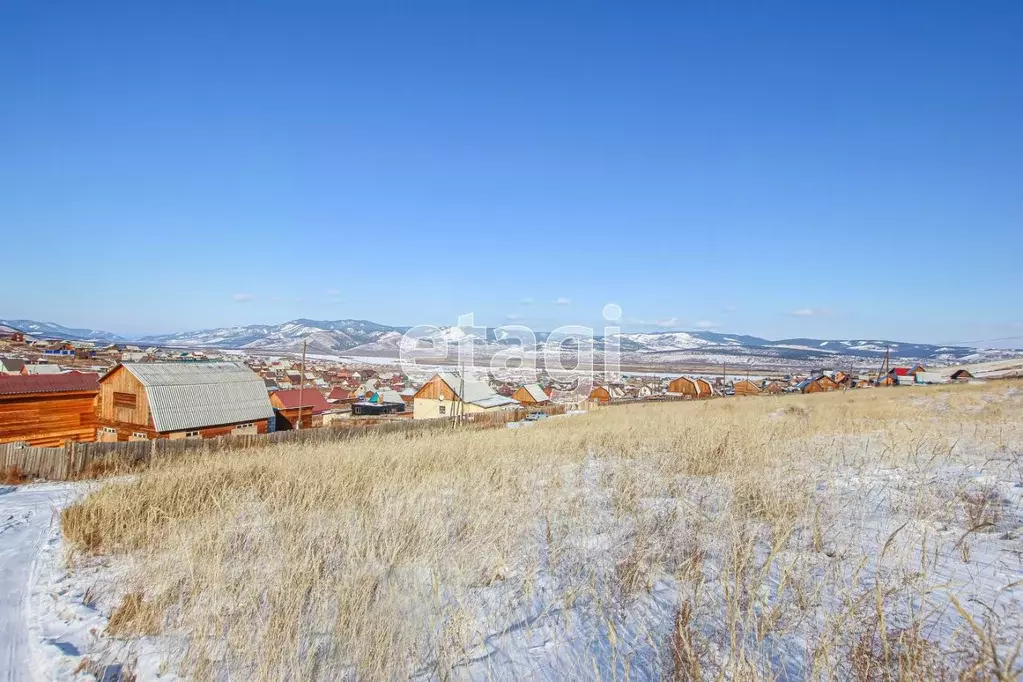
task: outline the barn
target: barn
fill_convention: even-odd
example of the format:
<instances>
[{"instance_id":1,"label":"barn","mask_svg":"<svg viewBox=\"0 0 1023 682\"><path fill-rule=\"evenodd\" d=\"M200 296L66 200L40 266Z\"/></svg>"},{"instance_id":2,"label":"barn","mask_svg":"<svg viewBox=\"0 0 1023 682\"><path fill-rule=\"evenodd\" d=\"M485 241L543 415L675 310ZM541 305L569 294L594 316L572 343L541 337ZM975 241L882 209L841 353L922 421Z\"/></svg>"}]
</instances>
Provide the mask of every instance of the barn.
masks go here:
<instances>
[{"instance_id":1,"label":"barn","mask_svg":"<svg viewBox=\"0 0 1023 682\"><path fill-rule=\"evenodd\" d=\"M811 378L804 381L797 385L801 393L828 392L836 390L838 386L832 378L826 375L822 375L817 377Z\"/></svg>"},{"instance_id":2,"label":"barn","mask_svg":"<svg viewBox=\"0 0 1023 682\"><path fill-rule=\"evenodd\" d=\"M68 441L91 442L95 440L96 432L95 402L99 391L98 374L77 373L28 376L16 375L0 375L0 443L24 441L33 446L59 446Z\"/></svg>"},{"instance_id":3,"label":"barn","mask_svg":"<svg viewBox=\"0 0 1023 682\"><path fill-rule=\"evenodd\" d=\"M534 384L524 385L515 390L511 397L515 400L524 405L542 405L549 402L549 397L538 383L532 383Z\"/></svg>"},{"instance_id":4,"label":"barn","mask_svg":"<svg viewBox=\"0 0 1023 682\"><path fill-rule=\"evenodd\" d=\"M768 394L775 395L783 393L785 389L785 387L781 382L777 381L770 381L763 387L763 392Z\"/></svg>"},{"instance_id":5,"label":"barn","mask_svg":"<svg viewBox=\"0 0 1023 682\"><path fill-rule=\"evenodd\" d=\"M245 435L267 432L274 414L262 379L242 363L224 362L129 363L117 365L100 379L98 440L106 441L146 440L160 438L210 438L225 435Z\"/></svg>"},{"instance_id":6,"label":"barn","mask_svg":"<svg viewBox=\"0 0 1023 682\"><path fill-rule=\"evenodd\" d=\"M760 395L761 389L754 382L747 380L739 380L733 386L733 391L735 396Z\"/></svg>"},{"instance_id":7,"label":"barn","mask_svg":"<svg viewBox=\"0 0 1023 682\"><path fill-rule=\"evenodd\" d=\"M613 401L625 398L624 391L618 386L596 386L590 392L587 399L591 402L595 402L599 404L607 404Z\"/></svg>"},{"instance_id":8,"label":"barn","mask_svg":"<svg viewBox=\"0 0 1023 682\"><path fill-rule=\"evenodd\" d=\"M708 398L712 397L714 392L711 383L704 379L697 377L695 381L698 391L698 398Z\"/></svg>"},{"instance_id":9,"label":"barn","mask_svg":"<svg viewBox=\"0 0 1023 682\"><path fill-rule=\"evenodd\" d=\"M700 389L696 380L683 376L670 381L667 392L672 393L680 394L687 397L696 398L700 397Z\"/></svg>"}]
</instances>

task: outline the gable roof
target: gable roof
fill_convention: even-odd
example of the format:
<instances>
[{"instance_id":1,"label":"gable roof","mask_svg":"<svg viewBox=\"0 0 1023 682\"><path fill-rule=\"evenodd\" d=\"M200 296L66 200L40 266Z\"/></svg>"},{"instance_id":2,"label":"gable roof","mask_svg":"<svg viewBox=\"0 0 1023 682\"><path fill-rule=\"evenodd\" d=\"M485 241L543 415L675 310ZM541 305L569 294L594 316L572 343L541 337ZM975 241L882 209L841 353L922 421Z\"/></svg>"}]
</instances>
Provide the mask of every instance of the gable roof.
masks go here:
<instances>
[{"instance_id":1,"label":"gable roof","mask_svg":"<svg viewBox=\"0 0 1023 682\"><path fill-rule=\"evenodd\" d=\"M908 376L910 369L906 367L897 367L892 370L896 376Z\"/></svg>"},{"instance_id":2,"label":"gable roof","mask_svg":"<svg viewBox=\"0 0 1023 682\"><path fill-rule=\"evenodd\" d=\"M487 384L470 379L463 379L459 373L441 372L436 375L449 387L456 397L463 402L476 405L485 408L518 404L518 401L499 395Z\"/></svg>"},{"instance_id":3,"label":"gable roof","mask_svg":"<svg viewBox=\"0 0 1023 682\"><path fill-rule=\"evenodd\" d=\"M346 400L350 399L354 396L352 392L341 387L335 387L332 388L327 396L327 400Z\"/></svg>"},{"instance_id":4,"label":"gable roof","mask_svg":"<svg viewBox=\"0 0 1023 682\"><path fill-rule=\"evenodd\" d=\"M30 375L53 375L60 374L62 371L58 365L51 365L47 364L31 365L27 364L25 367L25 371Z\"/></svg>"},{"instance_id":5,"label":"gable roof","mask_svg":"<svg viewBox=\"0 0 1023 682\"><path fill-rule=\"evenodd\" d=\"M549 396L544 391L537 383L521 386L530 396L535 402L544 402L549 400Z\"/></svg>"},{"instance_id":6,"label":"gable roof","mask_svg":"<svg viewBox=\"0 0 1023 682\"><path fill-rule=\"evenodd\" d=\"M186 363L172 362L168 363L124 363L114 368L100 380L103 381L119 368L123 368L134 376L145 387L155 428L159 432L177 431L270 419L273 413L263 379L241 363L227 362L208 362Z\"/></svg>"},{"instance_id":7,"label":"gable roof","mask_svg":"<svg viewBox=\"0 0 1023 682\"><path fill-rule=\"evenodd\" d=\"M0 395L9 395L39 393L98 391L99 374L74 372L73 373L52 375L0 375Z\"/></svg>"},{"instance_id":8,"label":"gable roof","mask_svg":"<svg viewBox=\"0 0 1023 682\"><path fill-rule=\"evenodd\" d=\"M404 404L404 401L399 393L391 389L383 389L374 395L370 402L381 404Z\"/></svg>"},{"instance_id":9,"label":"gable roof","mask_svg":"<svg viewBox=\"0 0 1023 682\"><path fill-rule=\"evenodd\" d=\"M0 358L0 363L7 372L20 373L25 366L25 361L21 359L9 358Z\"/></svg>"},{"instance_id":10,"label":"gable roof","mask_svg":"<svg viewBox=\"0 0 1023 682\"><path fill-rule=\"evenodd\" d=\"M320 413L333 409L318 389L311 387L306 387L301 389L293 389L277 391L273 394L283 407L281 409L286 409L311 408L313 413Z\"/></svg>"}]
</instances>

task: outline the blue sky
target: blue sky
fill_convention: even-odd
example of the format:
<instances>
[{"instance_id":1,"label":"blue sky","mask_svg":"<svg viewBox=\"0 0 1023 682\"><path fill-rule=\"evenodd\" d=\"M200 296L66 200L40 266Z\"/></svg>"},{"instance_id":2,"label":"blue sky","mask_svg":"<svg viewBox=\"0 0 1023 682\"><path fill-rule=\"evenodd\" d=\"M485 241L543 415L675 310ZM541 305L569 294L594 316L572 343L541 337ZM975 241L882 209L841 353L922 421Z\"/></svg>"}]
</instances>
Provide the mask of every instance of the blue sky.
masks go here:
<instances>
[{"instance_id":1,"label":"blue sky","mask_svg":"<svg viewBox=\"0 0 1023 682\"><path fill-rule=\"evenodd\" d=\"M0 9L0 221L4 254L0 317L24 317L126 333L157 332L293 319L365 318L392 324L452 324L460 312L492 326L511 320L541 328L596 321L605 302L617 302L632 328L707 328L766 336L879 337L941 343L1023 336L1023 3L833 3L138 3L7 2Z\"/></svg>"}]
</instances>

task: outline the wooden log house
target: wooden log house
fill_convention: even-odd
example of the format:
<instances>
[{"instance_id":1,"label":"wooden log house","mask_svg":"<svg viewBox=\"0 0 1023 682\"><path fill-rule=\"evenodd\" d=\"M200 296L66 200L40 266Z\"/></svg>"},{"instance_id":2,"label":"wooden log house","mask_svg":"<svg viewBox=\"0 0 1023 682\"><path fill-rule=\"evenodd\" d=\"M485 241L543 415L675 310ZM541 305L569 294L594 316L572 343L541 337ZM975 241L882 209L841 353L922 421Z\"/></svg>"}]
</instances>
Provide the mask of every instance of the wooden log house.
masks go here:
<instances>
[{"instance_id":1,"label":"wooden log house","mask_svg":"<svg viewBox=\"0 0 1023 682\"><path fill-rule=\"evenodd\" d=\"M323 425L323 414L333 408L318 389L308 386L301 389L296 388L287 390L277 391L270 394L270 402L274 410L276 418L276 430L280 431L296 429L301 416L301 428L306 429Z\"/></svg>"},{"instance_id":2,"label":"wooden log house","mask_svg":"<svg viewBox=\"0 0 1023 682\"><path fill-rule=\"evenodd\" d=\"M525 406L533 406L547 404L549 401L549 397L538 383L535 383L521 386L516 389L510 397Z\"/></svg>"},{"instance_id":3,"label":"wooden log house","mask_svg":"<svg viewBox=\"0 0 1023 682\"><path fill-rule=\"evenodd\" d=\"M0 375L0 443L21 442L34 446L55 447L70 441L93 442L96 435L96 400L99 390L97 374L75 372L66 374L25 376L21 375Z\"/></svg>"},{"instance_id":4,"label":"wooden log house","mask_svg":"<svg viewBox=\"0 0 1023 682\"><path fill-rule=\"evenodd\" d=\"M98 440L107 442L116 441L149 440L159 438L211 438L224 435L247 435L268 432L273 413L263 380L243 364L228 362L129 363L117 365L100 379Z\"/></svg>"},{"instance_id":5,"label":"wooden log house","mask_svg":"<svg viewBox=\"0 0 1023 682\"><path fill-rule=\"evenodd\" d=\"M760 387L753 382L748 380L741 380L734 383L733 388L734 395L738 396L759 395L761 391Z\"/></svg>"}]
</instances>

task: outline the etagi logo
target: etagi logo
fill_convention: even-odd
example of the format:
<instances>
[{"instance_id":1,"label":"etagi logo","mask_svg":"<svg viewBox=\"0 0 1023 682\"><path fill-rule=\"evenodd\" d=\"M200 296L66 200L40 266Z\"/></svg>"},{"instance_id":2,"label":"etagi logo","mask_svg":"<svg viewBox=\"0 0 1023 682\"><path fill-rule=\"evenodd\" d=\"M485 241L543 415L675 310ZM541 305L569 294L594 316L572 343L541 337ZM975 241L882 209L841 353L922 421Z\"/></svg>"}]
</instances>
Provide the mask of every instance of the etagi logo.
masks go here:
<instances>
[{"instance_id":1,"label":"etagi logo","mask_svg":"<svg viewBox=\"0 0 1023 682\"><path fill-rule=\"evenodd\" d=\"M419 325L408 330L400 340L399 357L403 372L428 371L441 366L454 366L466 376L503 378L546 375L560 384L571 386L576 392L588 394L595 384L599 373L606 380L616 380L620 375L620 333L621 307L613 302L603 306L602 315L606 323L598 334L594 328L580 325L561 326L549 332L538 332L525 325L515 324L490 328L476 325L473 312L459 316L455 326L444 328L428 325Z\"/></svg>"}]
</instances>

